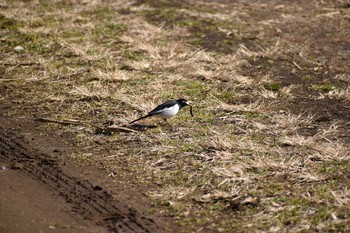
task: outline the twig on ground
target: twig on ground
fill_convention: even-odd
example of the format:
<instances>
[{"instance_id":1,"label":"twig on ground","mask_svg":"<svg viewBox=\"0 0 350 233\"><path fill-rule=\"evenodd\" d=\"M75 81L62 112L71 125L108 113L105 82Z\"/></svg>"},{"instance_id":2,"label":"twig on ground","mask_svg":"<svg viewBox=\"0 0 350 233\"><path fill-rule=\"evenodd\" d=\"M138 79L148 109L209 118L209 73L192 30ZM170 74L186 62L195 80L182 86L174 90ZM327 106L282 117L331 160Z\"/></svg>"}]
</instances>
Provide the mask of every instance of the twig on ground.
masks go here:
<instances>
[{"instance_id":1,"label":"twig on ground","mask_svg":"<svg viewBox=\"0 0 350 233\"><path fill-rule=\"evenodd\" d=\"M56 119L44 118L37 118L36 121L50 123L55 123L65 125L86 125L91 126L96 128L96 132L137 132L137 131L126 127L114 125L109 126L105 127L101 127L97 125L92 124L88 122L81 121L73 119L55 120Z\"/></svg>"}]
</instances>

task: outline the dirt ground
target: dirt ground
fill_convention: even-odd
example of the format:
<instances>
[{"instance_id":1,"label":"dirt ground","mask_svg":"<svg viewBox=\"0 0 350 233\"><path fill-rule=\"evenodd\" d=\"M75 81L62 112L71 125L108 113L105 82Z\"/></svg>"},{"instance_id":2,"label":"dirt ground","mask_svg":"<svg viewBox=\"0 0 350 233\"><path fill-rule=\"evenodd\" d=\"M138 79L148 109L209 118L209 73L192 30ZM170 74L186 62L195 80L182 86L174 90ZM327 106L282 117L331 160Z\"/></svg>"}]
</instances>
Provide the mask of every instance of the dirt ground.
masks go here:
<instances>
[{"instance_id":1,"label":"dirt ground","mask_svg":"<svg viewBox=\"0 0 350 233\"><path fill-rule=\"evenodd\" d=\"M191 0L83 1L76 0L52 1L4 1L0 5L0 232L280 232L346 232L350 230L350 32L350 2L346 0L285 1L281 0L195 1ZM157 125L155 120L147 120L135 125L126 124L165 100L180 97L191 100L194 104L194 119L184 110L167 125Z\"/></svg>"},{"instance_id":2,"label":"dirt ground","mask_svg":"<svg viewBox=\"0 0 350 233\"><path fill-rule=\"evenodd\" d=\"M1 175L1 183L2 187L0 208L1 218L0 226L1 232L136 232L165 232L164 224L161 224L159 215L156 219L142 212L151 206L140 194L130 187L121 187L116 194L107 193L108 186L119 186L113 182L109 181L106 172L95 167L88 167L82 168L73 164L64 156L69 150L69 146L52 132L40 137L41 132L37 130L38 124L31 119L9 120L1 116L1 162L2 166Z\"/></svg>"}]
</instances>

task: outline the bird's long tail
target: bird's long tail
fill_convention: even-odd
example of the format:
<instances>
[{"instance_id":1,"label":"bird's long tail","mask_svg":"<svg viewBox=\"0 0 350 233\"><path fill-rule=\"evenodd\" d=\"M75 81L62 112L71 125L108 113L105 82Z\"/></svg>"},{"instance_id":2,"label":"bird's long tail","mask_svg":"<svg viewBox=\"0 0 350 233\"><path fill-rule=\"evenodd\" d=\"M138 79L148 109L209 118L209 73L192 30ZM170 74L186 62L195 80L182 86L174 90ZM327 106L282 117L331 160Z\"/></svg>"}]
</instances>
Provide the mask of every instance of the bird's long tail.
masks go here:
<instances>
[{"instance_id":1,"label":"bird's long tail","mask_svg":"<svg viewBox=\"0 0 350 233\"><path fill-rule=\"evenodd\" d=\"M148 115L141 117L133 121L129 122L129 124L131 124L138 121L149 117L153 115L148 114Z\"/></svg>"}]
</instances>

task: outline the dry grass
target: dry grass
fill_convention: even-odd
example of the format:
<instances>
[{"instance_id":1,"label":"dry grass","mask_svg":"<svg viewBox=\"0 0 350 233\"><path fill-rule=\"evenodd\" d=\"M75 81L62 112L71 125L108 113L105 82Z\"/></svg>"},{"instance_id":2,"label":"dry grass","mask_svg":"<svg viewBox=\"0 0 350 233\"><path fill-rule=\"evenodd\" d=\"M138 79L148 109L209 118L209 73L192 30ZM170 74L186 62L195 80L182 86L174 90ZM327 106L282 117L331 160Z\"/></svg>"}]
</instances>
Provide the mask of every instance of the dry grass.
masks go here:
<instances>
[{"instance_id":1,"label":"dry grass","mask_svg":"<svg viewBox=\"0 0 350 233\"><path fill-rule=\"evenodd\" d=\"M341 165L339 176L349 174L349 144L337 138L342 132L344 122L316 123L314 115L278 110L276 103L294 100L301 85L275 86L276 80L272 72L256 77L242 74L241 70L253 59L271 59L289 53L290 46L286 38L277 38L256 50L250 49L242 43L235 52L224 54L200 48L188 43L187 37L191 35L189 28L176 25L168 27L147 22L142 14L155 8L147 5L136 5L126 1L108 3L103 1L81 2L55 10L59 2L43 2L16 3L8 1L0 11L5 18L16 21L16 27L21 36L32 38L30 42L20 39L14 43L24 44L25 50L23 54L14 53L10 46L2 62L20 62L23 57L31 61L38 61L39 67L31 70L19 67L6 67L4 78L19 77L11 85L33 88L30 93L12 92L11 98L27 97L23 101L43 114L50 114L59 118L80 119L96 124L102 124L113 119L115 124L123 125L145 113L164 100L184 97L194 102L195 119L189 116L188 110L184 110L171 121L172 126L163 126L136 133L117 133L111 136L97 135L86 127L69 127L56 129L73 133L77 152L70 156L77 161L100 164L114 174L118 174L121 163L133 174L132 183L153 186L146 193L156 205L176 217L178 223L190 231L210 230L231 232L252 231L289 232L315 230L345 229L349 221L348 211L349 193L346 180L333 178L332 171ZM232 28L224 28L226 21L241 22L249 15L248 8L235 4L240 10L203 13L197 8L179 10L178 14L202 20L210 20L221 25L214 28L226 34L242 35L250 32L246 28L239 33ZM348 88L332 90L324 95L339 100L349 100ZM265 33L279 22L268 20L258 20L257 26ZM294 69L303 70L305 65L290 58ZM218 3L199 3L215 12ZM8 34L4 41L15 40L15 34ZM338 80L349 80L343 75L337 75ZM328 13L319 17L340 17ZM281 22L293 20L287 14ZM308 129L316 131L312 134L302 133ZM281 5L277 10L282 10L288 7ZM127 9L129 14L117 13ZM268 40L261 34L256 37ZM157 122L149 120L143 123ZM250 101L243 101L248 96Z\"/></svg>"}]
</instances>

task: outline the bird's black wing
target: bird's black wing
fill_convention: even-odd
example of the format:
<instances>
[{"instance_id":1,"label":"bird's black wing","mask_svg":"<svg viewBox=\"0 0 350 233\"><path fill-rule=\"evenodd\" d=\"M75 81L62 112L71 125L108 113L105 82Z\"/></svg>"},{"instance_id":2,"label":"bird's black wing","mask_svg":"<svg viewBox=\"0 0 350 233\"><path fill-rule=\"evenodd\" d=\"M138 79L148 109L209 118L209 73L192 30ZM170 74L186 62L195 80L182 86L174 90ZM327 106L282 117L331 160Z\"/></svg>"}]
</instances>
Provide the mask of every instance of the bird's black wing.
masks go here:
<instances>
[{"instance_id":1,"label":"bird's black wing","mask_svg":"<svg viewBox=\"0 0 350 233\"><path fill-rule=\"evenodd\" d=\"M152 115L157 114L161 112L162 112L163 109L171 107L177 104L178 104L176 100L172 100L165 102L162 104L158 106L154 109L148 113L148 115Z\"/></svg>"},{"instance_id":2,"label":"bird's black wing","mask_svg":"<svg viewBox=\"0 0 350 233\"><path fill-rule=\"evenodd\" d=\"M152 116L161 113L163 109L171 107L175 105L176 104L178 104L176 100L172 100L165 102L162 104L158 106L147 114L148 115L139 118L133 121L129 122L129 124L131 124L135 122Z\"/></svg>"}]
</instances>

